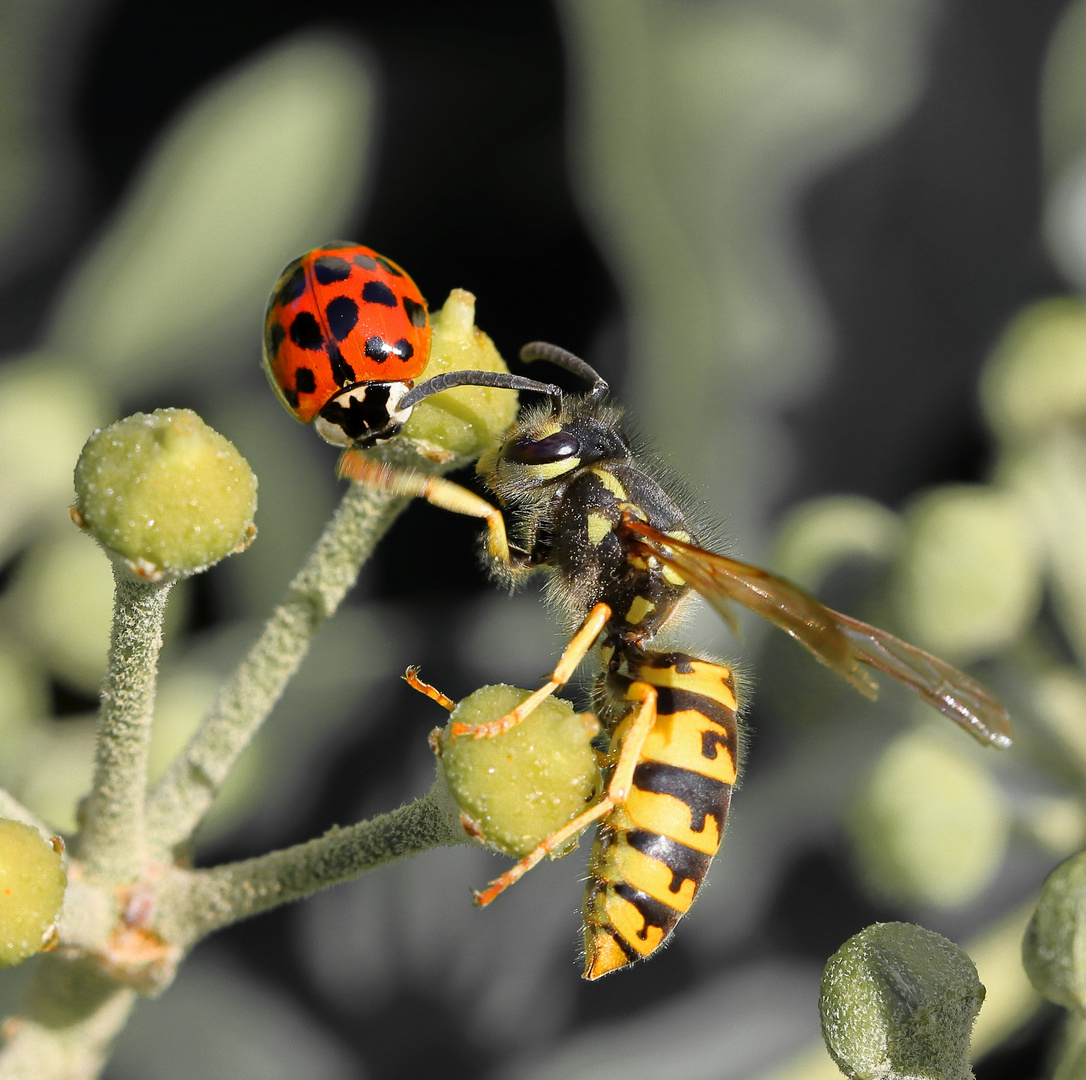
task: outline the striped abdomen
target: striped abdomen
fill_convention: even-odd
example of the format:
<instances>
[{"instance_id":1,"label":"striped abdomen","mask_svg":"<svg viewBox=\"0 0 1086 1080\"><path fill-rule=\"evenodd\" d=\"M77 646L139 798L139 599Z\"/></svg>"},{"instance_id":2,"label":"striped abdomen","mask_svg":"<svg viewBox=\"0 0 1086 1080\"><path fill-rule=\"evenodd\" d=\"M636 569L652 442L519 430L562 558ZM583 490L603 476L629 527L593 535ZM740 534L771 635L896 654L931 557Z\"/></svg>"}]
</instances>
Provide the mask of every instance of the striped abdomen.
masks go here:
<instances>
[{"instance_id":1,"label":"striped abdomen","mask_svg":"<svg viewBox=\"0 0 1086 1080\"><path fill-rule=\"evenodd\" d=\"M646 956L660 946L689 907L720 845L737 767L736 701L731 669L682 654L647 654L637 666L634 679L657 689L657 719L638 760L629 797L600 823L591 859L583 910L586 957L585 977L591 980ZM612 739L612 754L622 745L633 714L620 723ZM639 700L635 682L626 693L629 701Z\"/></svg>"}]
</instances>

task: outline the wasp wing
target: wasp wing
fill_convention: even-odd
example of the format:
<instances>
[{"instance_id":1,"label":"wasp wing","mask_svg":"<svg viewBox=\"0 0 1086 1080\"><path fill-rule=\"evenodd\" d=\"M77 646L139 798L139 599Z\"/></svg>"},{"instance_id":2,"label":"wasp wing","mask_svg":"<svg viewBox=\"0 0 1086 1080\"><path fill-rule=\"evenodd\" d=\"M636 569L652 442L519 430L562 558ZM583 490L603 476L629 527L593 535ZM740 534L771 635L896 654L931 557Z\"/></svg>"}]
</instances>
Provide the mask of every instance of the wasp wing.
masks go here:
<instances>
[{"instance_id":1,"label":"wasp wing","mask_svg":"<svg viewBox=\"0 0 1086 1080\"><path fill-rule=\"evenodd\" d=\"M879 684L860 664L883 672L904 684L981 741L1003 748L1010 745L1010 720L1002 706L974 681L952 666L882 630L831 610L794 584L768 572L670 537L640 520L628 518L623 527L650 551L680 574L689 585L723 613L732 601L747 607L784 630L868 698L876 698Z\"/></svg>"},{"instance_id":2,"label":"wasp wing","mask_svg":"<svg viewBox=\"0 0 1086 1080\"><path fill-rule=\"evenodd\" d=\"M856 657L866 664L891 676L907 686L979 740L1004 749L1011 745L1011 724L1006 710L974 680L944 661L884 631L834 611L844 634L852 641Z\"/></svg>"}]
</instances>

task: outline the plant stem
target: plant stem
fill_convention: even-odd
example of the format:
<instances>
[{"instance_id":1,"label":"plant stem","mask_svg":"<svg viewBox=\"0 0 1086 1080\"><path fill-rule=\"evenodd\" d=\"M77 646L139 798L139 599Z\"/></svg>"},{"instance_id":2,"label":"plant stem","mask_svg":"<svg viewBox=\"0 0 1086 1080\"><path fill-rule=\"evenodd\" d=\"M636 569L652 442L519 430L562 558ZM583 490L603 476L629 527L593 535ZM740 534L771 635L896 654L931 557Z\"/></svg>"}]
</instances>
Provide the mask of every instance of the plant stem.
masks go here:
<instances>
[{"instance_id":1,"label":"plant stem","mask_svg":"<svg viewBox=\"0 0 1086 1080\"><path fill-rule=\"evenodd\" d=\"M436 786L429 794L393 811L346 828L336 827L314 840L243 861L203 870L173 870L159 888L155 930L164 938L186 948L218 929L291 901L302 898L334 884L353 879L365 871L433 848L470 842L453 811L444 802Z\"/></svg>"},{"instance_id":2,"label":"plant stem","mask_svg":"<svg viewBox=\"0 0 1086 1080\"><path fill-rule=\"evenodd\" d=\"M86 960L73 960L57 955L38 957L20 1011L4 1023L5 1046L0 1051L0 1075L6 1080L91 1080L98 1076L107 1058L112 1041L126 1021L136 999L136 992L107 977Z\"/></svg>"},{"instance_id":3,"label":"plant stem","mask_svg":"<svg viewBox=\"0 0 1086 1080\"><path fill-rule=\"evenodd\" d=\"M144 859L144 804L146 793L147 761L157 675L157 661L162 642L162 622L172 582L152 583L135 579L126 570L115 566L115 603L108 671L102 693L97 736L94 779L86 808L86 823L79 839L79 852L88 876L116 883L135 882Z\"/></svg>"},{"instance_id":4,"label":"plant stem","mask_svg":"<svg viewBox=\"0 0 1086 1080\"><path fill-rule=\"evenodd\" d=\"M148 801L148 836L157 857L167 859L173 849L188 840L197 828L236 761L261 726L302 661L317 631L335 610L356 580L361 566L408 500L351 485L334 515L243 662L223 688L210 711L185 748L154 787Z\"/></svg>"}]
</instances>

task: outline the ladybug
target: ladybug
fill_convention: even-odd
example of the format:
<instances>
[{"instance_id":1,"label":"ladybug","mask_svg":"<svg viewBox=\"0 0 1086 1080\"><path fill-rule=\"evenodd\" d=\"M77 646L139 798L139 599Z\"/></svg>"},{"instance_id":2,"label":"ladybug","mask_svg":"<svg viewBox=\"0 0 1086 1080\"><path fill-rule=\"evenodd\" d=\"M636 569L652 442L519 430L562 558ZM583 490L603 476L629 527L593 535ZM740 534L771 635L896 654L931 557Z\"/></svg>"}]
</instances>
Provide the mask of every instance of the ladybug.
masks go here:
<instances>
[{"instance_id":1,"label":"ladybug","mask_svg":"<svg viewBox=\"0 0 1086 1080\"><path fill-rule=\"evenodd\" d=\"M263 366L274 391L291 414L302 423L312 423L325 441L350 450L371 447L397 436L418 402L454 387L468 385L541 392L558 401L559 388L510 373L467 369L441 372L416 386L414 381L428 365L432 330L426 303L411 277L397 264L369 248L348 242L335 242L313 250L288 264L277 281L266 312L263 343ZM353 469L363 469L356 456Z\"/></svg>"},{"instance_id":2,"label":"ladybug","mask_svg":"<svg viewBox=\"0 0 1086 1080\"><path fill-rule=\"evenodd\" d=\"M431 328L427 304L411 277L393 261L362 245L339 241L313 250L286 265L273 291L264 322L264 367L272 386L287 409L302 423L312 422L323 439L343 448L368 447L392 438L401 430L411 411L402 401L430 359Z\"/></svg>"}]
</instances>

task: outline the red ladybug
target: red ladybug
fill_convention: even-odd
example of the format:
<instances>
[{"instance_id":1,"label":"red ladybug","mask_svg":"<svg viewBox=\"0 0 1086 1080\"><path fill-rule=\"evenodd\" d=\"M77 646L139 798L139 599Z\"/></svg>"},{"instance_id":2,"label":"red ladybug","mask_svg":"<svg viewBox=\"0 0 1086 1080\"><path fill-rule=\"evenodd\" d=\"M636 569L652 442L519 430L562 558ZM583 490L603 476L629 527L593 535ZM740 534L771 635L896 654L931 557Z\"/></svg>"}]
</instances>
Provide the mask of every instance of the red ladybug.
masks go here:
<instances>
[{"instance_id":1,"label":"red ladybug","mask_svg":"<svg viewBox=\"0 0 1086 1080\"><path fill-rule=\"evenodd\" d=\"M280 276L269 303L264 326L264 366L273 387L287 409L302 423L313 421L321 437L338 446L365 447L389 439L399 432L411 411L400 403L430 359L431 330L427 304L413 280L395 263L365 246L338 242L313 250L290 263Z\"/></svg>"},{"instance_id":2,"label":"red ladybug","mask_svg":"<svg viewBox=\"0 0 1086 1080\"><path fill-rule=\"evenodd\" d=\"M430 360L431 330L427 304L412 279L395 263L367 247L340 241L311 251L290 263L283 271L273 291L265 318L263 362L269 381L285 407L302 423L312 422L324 440L347 449L369 448L399 434L414 406L426 398L456 386L470 385L542 392L557 402L561 392L554 386L508 373L468 369L442 372L417 386L413 384Z\"/></svg>"}]
</instances>

